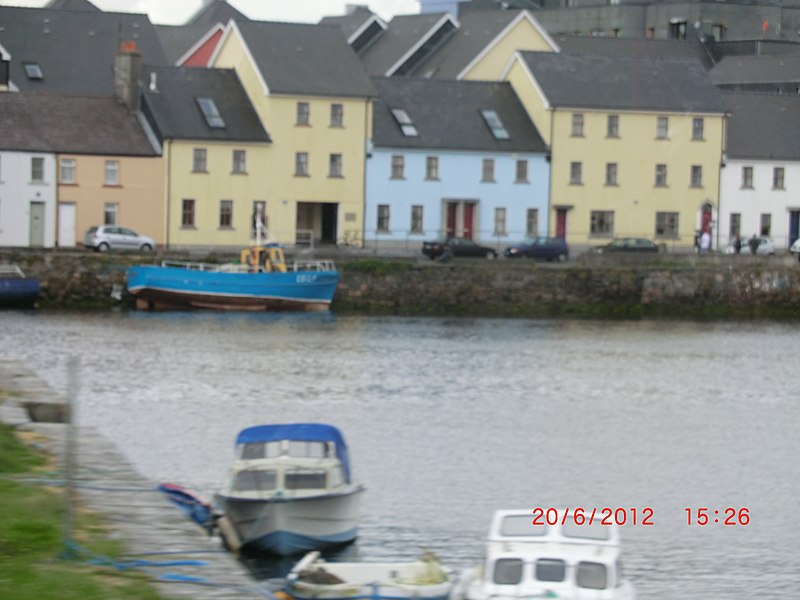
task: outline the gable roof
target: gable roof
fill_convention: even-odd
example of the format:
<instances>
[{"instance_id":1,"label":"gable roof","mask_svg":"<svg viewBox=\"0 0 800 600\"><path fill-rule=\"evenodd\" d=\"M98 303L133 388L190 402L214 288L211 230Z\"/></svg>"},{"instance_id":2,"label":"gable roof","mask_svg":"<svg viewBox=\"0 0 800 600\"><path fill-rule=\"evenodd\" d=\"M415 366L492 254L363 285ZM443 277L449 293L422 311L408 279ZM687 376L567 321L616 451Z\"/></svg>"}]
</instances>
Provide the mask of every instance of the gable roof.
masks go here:
<instances>
[{"instance_id":1,"label":"gable roof","mask_svg":"<svg viewBox=\"0 0 800 600\"><path fill-rule=\"evenodd\" d=\"M720 91L714 87L704 67L697 60L651 58L646 56L637 58L614 56L591 56L544 52L519 52L518 56L535 80L550 105L561 108L609 109L618 110L725 113L725 103Z\"/></svg>"},{"instance_id":2,"label":"gable roof","mask_svg":"<svg viewBox=\"0 0 800 600\"><path fill-rule=\"evenodd\" d=\"M43 8L66 10L81 11L100 11L100 9L88 0L50 0Z\"/></svg>"},{"instance_id":3,"label":"gable roof","mask_svg":"<svg viewBox=\"0 0 800 600\"><path fill-rule=\"evenodd\" d=\"M149 84L143 91L142 110L160 141L172 139L211 140L249 142L270 142L270 138L263 127L236 74L232 69L221 69L161 67L145 69L145 77L152 81L151 73L155 75L155 89ZM210 127L198 103L198 98L209 98L214 101L224 122L224 127Z\"/></svg>"},{"instance_id":4,"label":"gable roof","mask_svg":"<svg viewBox=\"0 0 800 600\"><path fill-rule=\"evenodd\" d=\"M203 4L200 8L186 23L186 25L205 25L207 29L216 24L226 24L229 20L246 21L250 20L248 17L229 4L226 0L204 0Z\"/></svg>"},{"instance_id":5,"label":"gable roof","mask_svg":"<svg viewBox=\"0 0 800 600\"><path fill-rule=\"evenodd\" d=\"M16 93L0 93L0 149L10 151L47 152L77 154L127 156L153 156L157 155L136 115L132 114L113 97L80 96L30 92Z\"/></svg>"},{"instance_id":6,"label":"gable roof","mask_svg":"<svg viewBox=\"0 0 800 600\"><path fill-rule=\"evenodd\" d=\"M169 64L176 65L191 50L199 45L214 33L223 29L222 25L217 24L210 26L202 24L196 25L171 26L167 25L155 25L155 30Z\"/></svg>"},{"instance_id":7,"label":"gable roof","mask_svg":"<svg viewBox=\"0 0 800 600\"><path fill-rule=\"evenodd\" d=\"M800 160L800 96L758 93L752 92L722 92L732 112L727 120L727 141L726 156L732 159L759 159Z\"/></svg>"},{"instance_id":8,"label":"gable roof","mask_svg":"<svg viewBox=\"0 0 800 600\"><path fill-rule=\"evenodd\" d=\"M249 21L230 23L226 35L238 30L271 94L316 95L344 97L374 97L375 91L362 65L337 26L309 24Z\"/></svg>"},{"instance_id":9,"label":"gable roof","mask_svg":"<svg viewBox=\"0 0 800 600\"><path fill-rule=\"evenodd\" d=\"M697 59L707 70L713 66L714 61L707 47L697 39L678 40L674 39L642 39L586 36L564 35L554 37L562 51L571 54L598 55L627 57L631 58L644 57L670 59Z\"/></svg>"},{"instance_id":10,"label":"gable roof","mask_svg":"<svg viewBox=\"0 0 800 600\"><path fill-rule=\"evenodd\" d=\"M335 25L339 27L349 42L352 42L351 37L357 33L377 16L366 6L356 6L354 10L348 14L339 16L326 16L318 22L322 25Z\"/></svg>"},{"instance_id":11,"label":"gable roof","mask_svg":"<svg viewBox=\"0 0 800 600\"><path fill-rule=\"evenodd\" d=\"M392 78L374 78L373 81L379 93L379 99L375 102L373 116L373 144L378 147L432 149L501 152L520 152L545 153L547 148L538 131L531 121L510 84L503 82L487 82ZM482 109L495 111L511 137L506 140L499 140L495 138L481 113ZM416 137L406 137L391 112L392 108L406 111L418 133Z\"/></svg>"},{"instance_id":12,"label":"gable roof","mask_svg":"<svg viewBox=\"0 0 800 600\"><path fill-rule=\"evenodd\" d=\"M164 65L166 60L153 26L146 15L140 14L74 11L0 6L0 44L11 54L10 77L12 85L21 91L47 91L63 93L114 95L114 61L120 40L134 40L143 57L143 64ZM42 71L43 79L29 79L24 70L25 63L37 63Z\"/></svg>"},{"instance_id":13,"label":"gable roof","mask_svg":"<svg viewBox=\"0 0 800 600\"><path fill-rule=\"evenodd\" d=\"M722 59L710 72L711 78L715 85L751 84L769 84L792 83L800 82L800 55L770 55L768 56L728 56Z\"/></svg>"}]
</instances>

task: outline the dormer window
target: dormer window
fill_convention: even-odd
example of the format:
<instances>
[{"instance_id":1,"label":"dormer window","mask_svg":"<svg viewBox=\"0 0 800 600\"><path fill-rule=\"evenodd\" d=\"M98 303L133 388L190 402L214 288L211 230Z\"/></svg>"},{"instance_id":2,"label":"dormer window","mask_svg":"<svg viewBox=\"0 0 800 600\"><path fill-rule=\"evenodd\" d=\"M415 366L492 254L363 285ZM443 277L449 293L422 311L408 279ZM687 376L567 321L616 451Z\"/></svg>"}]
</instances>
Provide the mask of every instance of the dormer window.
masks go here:
<instances>
[{"instance_id":1,"label":"dormer window","mask_svg":"<svg viewBox=\"0 0 800 600\"><path fill-rule=\"evenodd\" d=\"M391 109L392 114L400 127L404 136L409 137L418 137L418 132L410 117L404 109Z\"/></svg>"},{"instance_id":2,"label":"dormer window","mask_svg":"<svg viewBox=\"0 0 800 600\"><path fill-rule=\"evenodd\" d=\"M38 63L25 63L23 66L28 79L33 80L39 80L43 79L43 72Z\"/></svg>"},{"instance_id":3,"label":"dormer window","mask_svg":"<svg viewBox=\"0 0 800 600\"><path fill-rule=\"evenodd\" d=\"M209 98L197 98L197 102L204 116L209 127L214 128L225 128L225 123L213 99Z\"/></svg>"},{"instance_id":4,"label":"dormer window","mask_svg":"<svg viewBox=\"0 0 800 600\"><path fill-rule=\"evenodd\" d=\"M511 138L508 132L505 128L500 118L494 110L482 110L481 113L487 125L490 129L496 140L507 140Z\"/></svg>"}]
</instances>

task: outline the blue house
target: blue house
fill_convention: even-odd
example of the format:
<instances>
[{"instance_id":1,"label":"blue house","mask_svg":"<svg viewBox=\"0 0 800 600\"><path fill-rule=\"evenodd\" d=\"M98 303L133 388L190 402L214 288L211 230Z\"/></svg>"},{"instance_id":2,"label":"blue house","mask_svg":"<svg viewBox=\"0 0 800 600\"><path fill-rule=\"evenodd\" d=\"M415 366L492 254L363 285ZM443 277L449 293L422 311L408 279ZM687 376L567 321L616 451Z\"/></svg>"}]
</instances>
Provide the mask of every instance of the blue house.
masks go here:
<instances>
[{"instance_id":1,"label":"blue house","mask_svg":"<svg viewBox=\"0 0 800 600\"><path fill-rule=\"evenodd\" d=\"M548 227L549 166L547 160L547 147L509 84L502 82L374 78L373 82L378 91L373 114L373 128L366 168L365 244L370 248L418 250L423 240L445 234L468 238L499 247L529 235L546 235Z\"/></svg>"}]
</instances>

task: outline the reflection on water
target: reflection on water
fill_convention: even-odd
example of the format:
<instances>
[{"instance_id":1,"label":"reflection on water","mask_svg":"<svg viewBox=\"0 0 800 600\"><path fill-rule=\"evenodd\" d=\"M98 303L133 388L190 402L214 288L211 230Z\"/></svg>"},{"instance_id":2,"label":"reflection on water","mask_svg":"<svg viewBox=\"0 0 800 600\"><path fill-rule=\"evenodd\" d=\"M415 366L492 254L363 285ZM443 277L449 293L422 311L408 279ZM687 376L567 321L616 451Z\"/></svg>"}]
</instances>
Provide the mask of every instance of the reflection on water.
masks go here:
<instances>
[{"instance_id":1,"label":"reflection on water","mask_svg":"<svg viewBox=\"0 0 800 600\"><path fill-rule=\"evenodd\" d=\"M80 359L79 421L96 426L119 445L144 474L156 480L178 482L211 497L225 477L238 430L255 424L300 421L330 422L340 427L348 440L356 478L367 486L360 537L343 555L367 560L414 559L427 547L456 569L479 562L492 511L502 508L565 507L652 507L655 526L624 526L622 533L625 566L642 598L784 598L796 595L800 526L787 509L796 507L800 448L797 357L800 353L800 325L779 323L619 322L433 318L339 318L326 313L289 314L139 313L91 315L11 313L0 314L1 358L23 360L58 389L66 388L65 360L72 354ZM752 521L747 527L688 526L685 508L749 508ZM265 578L280 574L287 565L260 562L256 567Z\"/></svg>"}]
</instances>

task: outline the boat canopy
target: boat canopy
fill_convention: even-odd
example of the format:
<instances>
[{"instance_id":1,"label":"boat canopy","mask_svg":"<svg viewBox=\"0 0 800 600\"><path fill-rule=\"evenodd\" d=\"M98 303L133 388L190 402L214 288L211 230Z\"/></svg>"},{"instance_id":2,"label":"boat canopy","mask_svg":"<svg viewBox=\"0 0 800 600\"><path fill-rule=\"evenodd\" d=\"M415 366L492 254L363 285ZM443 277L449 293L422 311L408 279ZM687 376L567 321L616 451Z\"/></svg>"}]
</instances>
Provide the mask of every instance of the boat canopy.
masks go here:
<instances>
[{"instance_id":1,"label":"boat canopy","mask_svg":"<svg viewBox=\"0 0 800 600\"><path fill-rule=\"evenodd\" d=\"M341 433L335 426L319 423L298 423L294 424L281 424L256 426L244 429L237 435L236 444L270 442L286 440L312 442L331 442L335 444L336 454L341 463L344 478L347 483L351 483L349 462L347 454L347 446Z\"/></svg>"}]
</instances>

